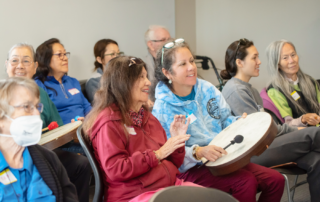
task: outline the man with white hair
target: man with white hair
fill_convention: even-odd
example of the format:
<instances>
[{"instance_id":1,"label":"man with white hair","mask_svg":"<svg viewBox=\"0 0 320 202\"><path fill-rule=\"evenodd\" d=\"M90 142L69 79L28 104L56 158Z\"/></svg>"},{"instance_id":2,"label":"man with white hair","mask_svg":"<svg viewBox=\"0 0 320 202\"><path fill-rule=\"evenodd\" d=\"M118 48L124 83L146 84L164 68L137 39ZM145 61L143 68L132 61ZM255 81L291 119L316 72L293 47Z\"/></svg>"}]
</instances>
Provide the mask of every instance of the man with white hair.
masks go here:
<instances>
[{"instance_id":1,"label":"man with white hair","mask_svg":"<svg viewBox=\"0 0 320 202\"><path fill-rule=\"evenodd\" d=\"M149 79L151 83L151 85L149 93L149 106L153 106L153 102L155 101L155 89L158 82L156 78L155 77L155 67L156 69L155 61L156 55L158 50L161 49L164 43L171 38L169 31L163 26L157 25L151 25L145 34L145 41L148 48L148 54L146 57L145 62L147 66L148 74Z\"/></svg>"}]
</instances>

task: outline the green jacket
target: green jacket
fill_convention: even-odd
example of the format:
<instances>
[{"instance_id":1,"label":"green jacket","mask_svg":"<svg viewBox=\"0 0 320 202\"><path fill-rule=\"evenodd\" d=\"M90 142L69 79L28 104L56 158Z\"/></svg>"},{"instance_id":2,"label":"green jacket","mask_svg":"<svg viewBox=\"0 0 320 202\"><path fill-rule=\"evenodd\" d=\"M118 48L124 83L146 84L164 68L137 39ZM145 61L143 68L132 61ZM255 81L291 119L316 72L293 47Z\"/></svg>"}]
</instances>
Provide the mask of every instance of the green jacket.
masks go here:
<instances>
[{"instance_id":1,"label":"green jacket","mask_svg":"<svg viewBox=\"0 0 320 202\"><path fill-rule=\"evenodd\" d=\"M49 97L45 90L43 88L39 87L40 95L40 101L43 105L44 106L43 111L41 114L41 118L43 122L43 124L42 128L46 128L52 121L56 121L60 127L61 126L63 125L63 122L58 112L56 107Z\"/></svg>"}]
</instances>

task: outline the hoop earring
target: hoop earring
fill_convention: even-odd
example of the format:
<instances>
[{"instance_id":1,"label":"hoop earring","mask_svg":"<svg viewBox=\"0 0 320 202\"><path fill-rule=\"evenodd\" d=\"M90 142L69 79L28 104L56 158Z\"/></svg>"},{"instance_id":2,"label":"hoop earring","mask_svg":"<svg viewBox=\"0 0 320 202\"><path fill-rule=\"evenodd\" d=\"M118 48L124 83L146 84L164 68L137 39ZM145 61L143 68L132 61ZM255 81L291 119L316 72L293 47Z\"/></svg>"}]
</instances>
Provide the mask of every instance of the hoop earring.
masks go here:
<instances>
[{"instance_id":1,"label":"hoop earring","mask_svg":"<svg viewBox=\"0 0 320 202\"><path fill-rule=\"evenodd\" d=\"M171 84L172 84L172 80L169 79L168 83Z\"/></svg>"}]
</instances>

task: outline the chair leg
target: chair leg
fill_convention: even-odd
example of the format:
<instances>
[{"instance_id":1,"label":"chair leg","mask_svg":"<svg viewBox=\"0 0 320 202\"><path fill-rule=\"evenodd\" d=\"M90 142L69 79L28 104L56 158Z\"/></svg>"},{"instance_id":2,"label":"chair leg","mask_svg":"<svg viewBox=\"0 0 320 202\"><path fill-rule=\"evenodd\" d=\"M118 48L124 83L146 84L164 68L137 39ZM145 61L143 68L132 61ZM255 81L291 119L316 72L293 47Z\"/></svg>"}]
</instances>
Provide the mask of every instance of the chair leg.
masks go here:
<instances>
[{"instance_id":1,"label":"chair leg","mask_svg":"<svg viewBox=\"0 0 320 202\"><path fill-rule=\"evenodd\" d=\"M292 200L291 198L292 202L293 202L294 194L295 194L295 187L296 189L295 185L296 186L299 175L296 175L294 182L294 188L292 191L291 189L291 194Z\"/></svg>"},{"instance_id":2,"label":"chair leg","mask_svg":"<svg viewBox=\"0 0 320 202\"><path fill-rule=\"evenodd\" d=\"M287 191L288 202L293 202L291 196L290 188L289 181L286 175L285 174L281 174L284 176L285 180L286 187Z\"/></svg>"}]
</instances>

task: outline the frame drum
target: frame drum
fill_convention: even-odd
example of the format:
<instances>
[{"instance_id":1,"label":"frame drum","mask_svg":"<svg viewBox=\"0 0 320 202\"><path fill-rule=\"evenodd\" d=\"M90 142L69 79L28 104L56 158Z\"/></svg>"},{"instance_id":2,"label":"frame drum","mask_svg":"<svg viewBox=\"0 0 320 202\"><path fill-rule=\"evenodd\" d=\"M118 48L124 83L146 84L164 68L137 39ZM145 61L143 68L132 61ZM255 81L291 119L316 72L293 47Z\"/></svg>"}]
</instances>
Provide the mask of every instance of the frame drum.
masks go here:
<instances>
[{"instance_id":1,"label":"frame drum","mask_svg":"<svg viewBox=\"0 0 320 202\"><path fill-rule=\"evenodd\" d=\"M75 122L64 125L43 134L42 133L41 139L38 144L50 150L53 150L69 142L74 139L76 139L76 132L77 128L83 123L80 121L75 121Z\"/></svg>"},{"instance_id":2,"label":"frame drum","mask_svg":"<svg viewBox=\"0 0 320 202\"><path fill-rule=\"evenodd\" d=\"M209 161L206 165L214 176L219 176L228 174L238 170L245 166L249 163L252 156L258 156L264 152L272 142L276 136L278 131L276 125L271 117L268 113L264 112L257 112L247 116L245 119L239 119L235 122L230 125L222 131L211 141L209 145L215 145L223 148L230 144L230 141L233 140L236 135L242 135L244 138L242 142L238 144L236 143L227 148L226 150L228 154L221 157L214 162ZM202 157L202 162L206 162L208 160Z\"/></svg>"}]
</instances>

